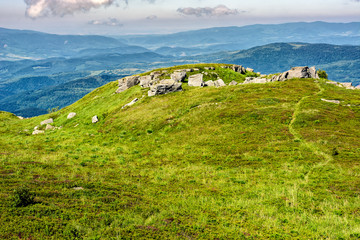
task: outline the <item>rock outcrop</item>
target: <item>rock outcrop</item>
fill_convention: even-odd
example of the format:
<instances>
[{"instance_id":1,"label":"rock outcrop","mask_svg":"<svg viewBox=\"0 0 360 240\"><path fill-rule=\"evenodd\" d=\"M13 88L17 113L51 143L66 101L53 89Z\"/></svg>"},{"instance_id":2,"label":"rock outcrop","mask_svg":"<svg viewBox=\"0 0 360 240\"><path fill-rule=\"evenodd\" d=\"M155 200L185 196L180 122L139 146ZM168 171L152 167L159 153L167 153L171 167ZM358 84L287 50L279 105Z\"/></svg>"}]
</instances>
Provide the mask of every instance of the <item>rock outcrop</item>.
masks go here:
<instances>
[{"instance_id":1,"label":"rock outcrop","mask_svg":"<svg viewBox=\"0 0 360 240\"><path fill-rule=\"evenodd\" d=\"M310 67L312 68L306 67L293 67L292 69L281 74L273 77L272 80L273 81L283 81L294 78L312 78L319 79L319 77L315 68L316 67Z\"/></svg>"},{"instance_id":2,"label":"rock outcrop","mask_svg":"<svg viewBox=\"0 0 360 240\"><path fill-rule=\"evenodd\" d=\"M247 77L243 83L243 84L258 83L266 83L271 81L270 79L262 78Z\"/></svg>"},{"instance_id":3,"label":"rock outcrop","mask_svg":"<svg viewBox=\"0 0 360 240\"><path fill-rule=\"evenodd\" d=\"M140 80L138 79L141 77L137 76L129 76L131 77L126 77L118 80L119 85L118 91L117 89L116 93L119 93L124 91L138 84L139 84Z\"/></svg>"},{"instance_id":4,"label":"rock outcrop","mask_svg":"<svg viewBox=\"0 0 360 240\"><path fill-rule=\"evenodd\" d=\"M238 85L238 82L237 82L233 80L233 81L229 83L229 86L233 86Z\"/></svg>"},{"instance_id":5,"label":"rock outcrop","mask_svg":"<svg viewBox=\"0 0 360 240\"><path fill-rule=\"evenodd\" d=\"M203 75L204 74L197 74L189 76L188 82L188 86L198 87L202 87L204 86Z\"/></svg>"},{"instance_id":6,"label":"rock outcrop","mask_svg":"<svg viewBox=\"0 0 360 240\"><path fill-rule=\"evenodd\" d=\"M158 83L150 87L150 89L148 92L148 96L153 96L157 95L166 94L168 93L182 91L182 83L180 82L175 81L171 79L165 79L167 80L162 80Z\"/></svg>"}]
</instances>

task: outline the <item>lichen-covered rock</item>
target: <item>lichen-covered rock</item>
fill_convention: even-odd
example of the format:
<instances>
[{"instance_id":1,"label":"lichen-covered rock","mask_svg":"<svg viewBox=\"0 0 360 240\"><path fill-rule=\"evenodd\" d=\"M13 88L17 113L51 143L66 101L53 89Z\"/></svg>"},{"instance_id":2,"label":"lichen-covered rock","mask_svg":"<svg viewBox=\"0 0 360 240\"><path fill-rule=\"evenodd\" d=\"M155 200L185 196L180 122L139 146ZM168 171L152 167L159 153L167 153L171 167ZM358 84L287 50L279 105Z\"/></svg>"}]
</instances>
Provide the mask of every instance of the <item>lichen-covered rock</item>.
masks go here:
<instances>
[{"instance_id":1,"label":"lichen-covered rock","mask_svg":"<svg viewBox=\"0 0 360 240\"><path fill-rule=\"evenodd\" d=\"M198 87L202 87L204 86L203 75L204 74L197 74L189 76L188 82L188 86Z\"/></svg>"},{"instance_id":2,"label":"lichen-covered rock","mask_svg":"<svg viewBox=\"0 0 360 240\"><path fill-rule=\"evenodd\" d=\"M75 117L76 115L76 113L74 112L72 112L68 114L67 119L71 119Z\"/></svg>"},{"instance_id":3,"label":"lichen-covered rock","mask_svg":"<svg viewBox=\"0 0 360 240\"><path fill-rule=\"evenodd\" d=\"M45 120L40 123L40 125L50 124L54 122L52 117L51 119L50 117L50 119Z\"/></svg>"},{"instance_id":4,"label":"lichen-covered rock","mask_svg":"<svg viewBox=\"0 0 360 240\"><path fill-rule=\"evenodd\" d=\"M141 77L137 76L129 76L131 77L126 77L118 80L118 84L119 88L117 89L116 93L119 93L124 91L138 84L139 84L140 80L138 79Z\"/></svg>"},{"instance_id":5,"label":"lichen-covered rock","mask_svg":"<svg viewBox=\"0 0 360 240\"><path fill-rule=\"evenodd\" d=\"M167 79L159 82L159 83L152 86L151 86L149 91L148 92L148 96L153 96L175 92L182 91L182 83L180 82L175 81L171 79Z\"/></svg>"},{"instance_id":6,"label":"lichen-covered rock","mask_svg":"<svg viewBox=\"0 0 360 240\"><path fill-rule=\"evenodd\" d=\"M226 86L226 85L222 79L219 79L215 81L214 82L215 87L221 87Z\"/></svg>"}]
</instances>

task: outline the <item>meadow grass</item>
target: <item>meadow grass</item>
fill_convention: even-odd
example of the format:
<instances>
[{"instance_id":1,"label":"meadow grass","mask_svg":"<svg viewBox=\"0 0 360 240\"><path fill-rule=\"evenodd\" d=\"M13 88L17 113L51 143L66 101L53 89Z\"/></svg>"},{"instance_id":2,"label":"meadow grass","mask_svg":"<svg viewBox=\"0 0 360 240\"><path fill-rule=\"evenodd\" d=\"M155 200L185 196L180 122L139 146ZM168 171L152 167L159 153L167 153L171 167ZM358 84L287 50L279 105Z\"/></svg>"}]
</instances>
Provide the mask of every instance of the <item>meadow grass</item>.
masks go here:
<instances>
[{"instance_id":1,"label":"meadow grass","mask_svg":"<svg viewBox=\"0 0 360 240\"><path fill-rule=\"evenodd\" d=\"M199 88L184 86L184 91L155 97L147 97L147 90L137 86L116 95L117 82L110 83L92 92L74 104L54 113L29 119L21 120L9 113L0 112L0 199L1 217L0 238L9 239L236 239L360 239L359 156L360 91L344 89L312 79L294 79L288 81L263 84L250 84L217 88ZM23 207L13 207L14 190L25 187L36 196L33 203ZM44 135L31 135L32 129L42 121L50 117L54 118L54 125L62 129L47 130ZM322 98L342 100L340 105L321 101ZM120 109L136 97L140 99L134 106ZM69 112L77 112L76 118L66 119ZM98 115L100 121L93 125L90 118ZM228 83L233 76L229 74L225 79Z\"/></svg>"}]
</instances>

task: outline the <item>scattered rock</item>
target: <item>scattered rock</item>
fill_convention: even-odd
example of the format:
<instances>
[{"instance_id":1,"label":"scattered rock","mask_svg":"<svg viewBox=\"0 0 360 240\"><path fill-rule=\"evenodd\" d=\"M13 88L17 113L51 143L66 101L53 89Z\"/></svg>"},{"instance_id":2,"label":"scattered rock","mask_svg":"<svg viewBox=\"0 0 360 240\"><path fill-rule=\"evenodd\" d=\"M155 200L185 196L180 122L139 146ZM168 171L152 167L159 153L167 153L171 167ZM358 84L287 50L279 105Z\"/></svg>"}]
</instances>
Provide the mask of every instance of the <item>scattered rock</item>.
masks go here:
<instances>
[{"instance_id":1,"label":"scattered rock","mask_svg":"<svg viewBox=\"0 0 360 240\"><path fill-rule=\"evenodd\" d=\"M194 68L193 71L199 71L199 69L198 68Z\"/></svg>"},{"instance_id":2,"label":"scattered rock","mask_svg":"<svg viewBox=\"0 0 360 240\"><path fill-rule=\"evenodd\" d=\"M84 188L82 187L74 187L73 189L77 191L82 190L84 190Z\"/></svg>"},{"instance_id":3,"label":"scattered rock","mask_svg":"<svg viewBox=\"0 0 360 240\"><path fill-rule=\"evenodd\" d=\"M347 89L355 89L354 86L353 87L351 82L344 82L339 84L341 85L341 86L346 88Z\"/></svg>"},{"instance_id":4,"label":"scattered rock","mask_svg":"<svg viewBox=\"0 0 360 240\"><path fill-rule=\"evenodd\" d=\"M116 92L117 93L123 92L124 91L138 84L139 84L139 76L129 76L131 77L126 77L118 80L119 86L119 87Z\"/></svg>"},{"instance_id":5,"label":"scattered rock","mask_svg":"<svg viewBox=\"0 0 360 240\"><path fill-rule=\"evenodd\" d=\"M21 120L25 119L23 118L25 117L20 116L16 116Z\"/></svg>"},{"instance_id":6,"label":"scattered rock","mask_svg":"<svg viewBox=\"0 0 360 240\"><path fill-rule=\"evenodd\" d=\"M202 87L204 86L203 75L204 74L197 74L189 76L188 83L189 86L198 87Z\"/></svg>"},{"instance_id":7,"label":"scattered rock","mask_svg":"<svg viewBox=\"0 0 360 240\"><path fill-rule=\"evenodd\" d=\"M136 102L140 99L136 98L129 103L123 106L122 109L126 107L130 106L136 103Z\"/></svg>"},{"instance_id":8,"label":"scattered rock","mask_svg":"<svg viewBox=\"0 0 360 240\"><path fill-rule=\"evenodd\" d=\"M51 119L50 117L50 119L45 120L40 123L40 125L50 124L54 122L52 117Z\"/></svg>"},{"instance_id":9,"label":"scattered rock","mask_svg":"<svg viewBox=\"0 0 360 240\"><path fill-rule=\"evenodd\" d=\"M359 85L354 88L356 89L360 89L360 85Z\"/></svg>"},{"instance_id":10,"label":"scattered rock","mask_svg":"<svg viewBox=\"0 0 360 240\"><path fill-rule=\"evenodd\" d=\"M210 80L208 82L207 80L204 84L204 86L209 86L207 87L215 86L214 81Z\"/></svg>"},{"instance_id":11,"label":"scattered rock","mask_svg":"<svg viewBox=\"0 0 360 240\"><path fill-rule=\"evenodd\" d=\"M42 130L34 130L32 133L32 135L44 134L46 132Z\"/></svg>"},{"instance_id":12,"label":"scattered rock","mask_svg":"<svg viewBox=\"0 0 360 240\"><path fill-rule=\"evenodd\" d=\"M34 129L34 130L38 130L39 126L35 126Z\"/></svg>"},{"instance_id":13,"label":"scattered rock","mask_svg":"<svg viewBox=\"0 0 360 240\"><path fill-rule=\"evenodd\" d=\"M294 78L313 78L317 79L319 78L316 70L314 66L310 68L306 66L307 67L293 67L292 69L281 74L273 77L272 80L273 81L283 81Z\"/></svg>"},{"instance_id":14,"label":"scattered rock","mask_svg":"<svg viewBox=\"0 0 360 240\"><path fill-rule=\"evenodd\" d=\"M99 120L97 115L96 115L92 117L92 123L97 123Z\"/></svg>"},{"instance_id":15,"label":"scattered rock","mask_svg":"<svg viewBox=\"0 0 360 240\"><path fill-rule=\"evenodd\" d=\"M250 68L246 68L246 72L254 72L254 69Z\"/></svg>"},{"instance_id":16,"label":"scattered rock","mask_svg":"<svg viewBox=\"0 0 360 240\"><path fill-rule=\"evenodd\" d=\"M71 119L75 117L76 115L76 113L74 112L72 112L68 114L67 119Z\"/></svg>"},{"instance_id":17,"label":"scattered rock","mask_svg":"<svg viewBox=\"0 0 360 240\"><path fill-rule=\"evenodd\" d=\"M170 93L173 92L182 91L182 84L181 82L177 82L171 79L167 79L159 82L158 84L151 86L150 90L148 92L148 96L152 96Z\"/></svg>"},{"instance_id":18,"label":"scattered rock","mask_svg":"<svg viewBox=\"0 0 360 240\"><path fill-rule=\"evenodd\" d=\"M45 130L51 130L55 129L55 127L49 124L47 124Z\"/></svg>"},{"instance_id":19,"label":"scattered rock","mask_svg":"<svg viewBox=\"0 0 360 240\"><path fill-rule=\"evenodd\" d=\"M338 83L337 82L329 81L325 83L328 83L326 84L338 85Z\"/></svg>"},{"instance_id":20,"label":"scattered rock","mask_svg":"<svg viewBox=\"0 0 360 240\"><path fill-rule=\"evenodd\" d=\"M215 70L215 67L204 67L205 70Z\"/></svg>"},{"instance_id":21,"label":"scattered rock","mask_svg":"<svg viewBox=\"0 0 360 240\"><path fill-rule=\"evenodd\" d=\"M270 80L265 78L261 78L247 77L244 82L243 84L258 83L266 83L270 81Z\"/></svg>"},{"instance_id":22,"label":"scattered rock","mask_svg":"<svg viewBox=\"0 0 360 240\"><path fill-rule=\"evenodd\" d=\"M219 79L215 81L214 82L215 87L221 87L226 86L226 85L222 79Z\"/></svg>"},{"instance_id":23,"label":"scattered rock","mask_svg":"<svg viewBox=\"0 0 360 240\"><path fill-rule=\"evenodd\" d=\"M321 99L322 101L336 104L340 104L342 102L338 100L333 100Z\"/></svg>"},{"instance_id":24,"label":"scattered rock","mask_svg":"<svg viewBox=\"0 0 360 240\"><path fill-rule=\"evenodd\" d=\"M237 82L233 80L233 81L229 83L229 86L233 86L238 85L238 82Z\"/></svg>"},{"instance_id":25,"label":"scattered rock","mask_svg":"<svg viewBox=\"0 0 360 240\"><path fill-rule=\"evenodd\" d=\"M171 76L170 75L171 79L177 82L183 82L185 80L186 76L186 71L175 71Z\"/></svg>"}]
</instances>

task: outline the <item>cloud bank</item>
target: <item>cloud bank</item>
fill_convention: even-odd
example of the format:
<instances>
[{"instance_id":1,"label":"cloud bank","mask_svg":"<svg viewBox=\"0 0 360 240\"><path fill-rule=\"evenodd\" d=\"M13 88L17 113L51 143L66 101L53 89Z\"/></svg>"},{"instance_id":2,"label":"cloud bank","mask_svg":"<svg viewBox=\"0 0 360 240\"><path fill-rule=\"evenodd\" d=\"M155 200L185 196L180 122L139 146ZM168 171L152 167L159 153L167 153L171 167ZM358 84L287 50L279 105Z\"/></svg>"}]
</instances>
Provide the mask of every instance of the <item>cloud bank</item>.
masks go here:
<instances>
[{"instance_id":1,"label":"cloud bank","mask_svg":"<svg viewBox=\"0 0 360 240\"><path fill-rule=\"evenodd\" d=\"M236 9L231 9L224 5L219 5L213 8L209 7L199 8L201 7L195 8L190 7L184 8L179 8L178 7L177 12L183 15L201 17L212 17L216 16L216 17L232 15L238 15L240 12Z\"/></svg>"},{"instance_id":2,"label":"cloud bank","mask_svg":"<svg viewBox=\"0 0 360 240\"><path fill-rule=\"evenodd\" d=\"M76 12L85 12L89 11L94 8L98 8L104 6L109 6L113 4L117 0L24 0L27 6L26 12L26 16L34 19L36 18L50 16L63 16L75 13Z\"/></svg>"}]
</instances>

